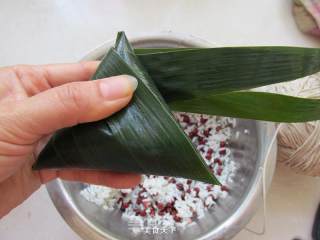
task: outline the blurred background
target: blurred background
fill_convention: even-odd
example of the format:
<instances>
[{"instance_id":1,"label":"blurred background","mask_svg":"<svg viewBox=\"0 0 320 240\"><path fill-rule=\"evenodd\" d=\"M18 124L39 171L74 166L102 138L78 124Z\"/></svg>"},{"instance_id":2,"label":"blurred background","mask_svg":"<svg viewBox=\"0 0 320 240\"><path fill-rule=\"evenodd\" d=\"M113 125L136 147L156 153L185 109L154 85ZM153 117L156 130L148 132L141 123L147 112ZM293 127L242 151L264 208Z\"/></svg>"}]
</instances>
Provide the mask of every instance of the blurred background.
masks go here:
<instances>
[{"instance_id":1,"label":"blurred background","mask_svg":"<svg viewBox=\"0 0 320 240\"><path fill-rule=\"evenodd\" d=\"M281 45L315 47L320 47L320 41L312 37L302 34L298 29L292 16L292 0L230 0L226 1L216 0L104 0L0 0L0 66L19 64L39 64L77 61L86 53L107 40L114 39L117 31L122 30L126 31L128 37L132 36L170 31L192 35L223 46L260 45ZM236 236L235 240L255 239L259 240L266 239L311 239L311 231L314 215L320 199L320 179L297 175L279 164L267 200L267 213L266 233L259 237L245 230ZM79 240L80 238L66 225L53 206L44 187L9 215L0 221L0 240L16 240L20 239L45 240L58 239ZM262 226L262 215L261 210L249 225L249 229L260 230Z\"/></svg>"}]
</instances>

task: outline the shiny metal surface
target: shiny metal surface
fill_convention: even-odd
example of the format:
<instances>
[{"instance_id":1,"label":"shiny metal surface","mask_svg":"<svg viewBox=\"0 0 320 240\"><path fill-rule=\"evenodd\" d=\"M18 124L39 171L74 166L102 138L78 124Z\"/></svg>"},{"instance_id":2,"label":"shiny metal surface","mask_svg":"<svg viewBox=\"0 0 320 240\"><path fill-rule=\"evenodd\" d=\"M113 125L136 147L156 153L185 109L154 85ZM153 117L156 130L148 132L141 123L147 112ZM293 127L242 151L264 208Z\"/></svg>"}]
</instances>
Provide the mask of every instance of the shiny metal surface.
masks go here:
<instances>
[{"instance_id":1,"label":"shiny metal surface","mask_svg":"<svg viewBox=\"0 0 320 240\"><path fill-rule=\"evenodd\" d=\"M230 193L228 197L218 202L217 207L212 211L206 213L205 217L201 219L195 224L180 232L178 231L171 234L159 234L153 235L147 234L143 234L136 236L131 233L126 222L122 221L119 211L108 212L89 202L80 196L80 192L85 186L85 184L58 180L48 183L47 188L51 198L60 213L66 221L83 239L90 240L121 239L163 239L167 240L222 239L229 239L242 229L252 217L261 201L262 192L263 174L265 170L267 188L269 185L273 175L276 159L276 141L271 142L275 134L275 124L249 120L245 120L237 119L237 125L233 130L231 142L232 154L232 158L238 167L235 175L229 182ZM135 47L205 47L211 45L204 41L191 37L169 34L156 35L139 38L134 38L132 42ZM86 55L83 60L87 60L100 59L108 47L112 46L113 42L108 42ZM271 143L272 143L270 155L266 159L266 153ZM235 137L239 131L239 138Z\"/></svg>"}]
</instances>

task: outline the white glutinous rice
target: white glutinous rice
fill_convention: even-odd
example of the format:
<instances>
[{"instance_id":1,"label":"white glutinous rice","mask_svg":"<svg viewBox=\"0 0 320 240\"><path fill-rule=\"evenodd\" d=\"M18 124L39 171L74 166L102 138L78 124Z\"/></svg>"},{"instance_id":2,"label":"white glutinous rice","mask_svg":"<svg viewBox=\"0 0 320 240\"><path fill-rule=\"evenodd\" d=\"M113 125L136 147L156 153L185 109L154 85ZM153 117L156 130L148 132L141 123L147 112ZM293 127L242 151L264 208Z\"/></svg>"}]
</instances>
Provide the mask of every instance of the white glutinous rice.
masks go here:
<instances>
[{"instance_id":1,"label":"white glutinous rice","mask_svg":"<svg viewBox=\"0 0 320 240\"><path fill-rule=\"evenodd\" d=\"M236 167L230 157L229 138L230 140L231 130L235 125L235 119L231 118L210 116L197 114L183 113L175 113L176 118L197 149L201 154L210 169L223 185L217 186L197 181L180 178L168 177L149 175L144 175L142 183L136 187L131 189L113 189L106 187L90 185L81 191L81 195L89 201L107 210L118 210L122 212L122 217L129 222L135 222L142 226L147 226L151 224L157 224L164 227L173 227L182 228L194 222L194 220L202 218L207 210L214 208L217 200L228 196L228 188L227 183L232 181L232 176L235 171ZM138 232L137 228L133 228L133 232Z\"/></svg>"}]
</instances>

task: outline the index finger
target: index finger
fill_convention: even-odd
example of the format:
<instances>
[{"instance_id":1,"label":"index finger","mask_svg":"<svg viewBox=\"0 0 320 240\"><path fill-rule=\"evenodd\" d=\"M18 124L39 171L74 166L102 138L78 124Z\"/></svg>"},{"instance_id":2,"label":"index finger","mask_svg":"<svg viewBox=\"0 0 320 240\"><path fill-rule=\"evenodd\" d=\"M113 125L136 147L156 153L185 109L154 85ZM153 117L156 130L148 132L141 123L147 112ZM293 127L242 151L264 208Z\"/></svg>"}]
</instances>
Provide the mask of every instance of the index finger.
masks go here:
<instances>
[{"instance_id":1,"label":"index finger","mask_svg":"<svg viewBox=\"0 0 320 240\"><path fill-rule=\"evenodd\" d=\"M90 79L95 72L99 64L99 61L91 61L87 62L84 62L64 64L56 64L44 65L32 66L37 70L42 73L44 77L52 87L58 86L67 83L77 81L86 81Z\"/></svg>"},{"instance_id":2,"label":"index finger","mask_svg":"<svg viewBox=\"0 0 320 240\"><path fill-rule=\"evenodd\" d=\"M54 87L62 85L68 83L78 81L86 81L90 79L95 72L99 64L99 61L89 61L85 62L72 63L60 64L36 65L20 65L5 67L0 68L0 70L12 72L25 86L30 86L31 83L34 86L47 86L44 88Z\"/></svg>"}]
</instances>

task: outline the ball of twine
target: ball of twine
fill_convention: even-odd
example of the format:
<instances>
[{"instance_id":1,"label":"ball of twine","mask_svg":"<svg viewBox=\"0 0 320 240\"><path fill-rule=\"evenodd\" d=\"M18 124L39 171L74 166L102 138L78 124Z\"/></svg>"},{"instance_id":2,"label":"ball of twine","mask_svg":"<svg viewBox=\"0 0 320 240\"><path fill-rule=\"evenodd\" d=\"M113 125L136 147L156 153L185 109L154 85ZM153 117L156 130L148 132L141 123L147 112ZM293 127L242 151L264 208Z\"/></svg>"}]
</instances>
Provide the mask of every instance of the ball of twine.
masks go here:
<instances>
[{"instance_id":1,"label":"ball of twine","mask_svg":"<svg viewBox=\"0 0 320 240\"><path fill-rule=\"evenodd\" d=\"M320 121L314 121L316 122L296 123L282 123L278 125L279 129L277 139L278 137L278 161L282 162L297 173L312 176L320 176ZM272 85L263 88L264 91L308 98L320 98L320 74L315 74L315 75L290 82Z\"/></svg>"}]
</instances>

